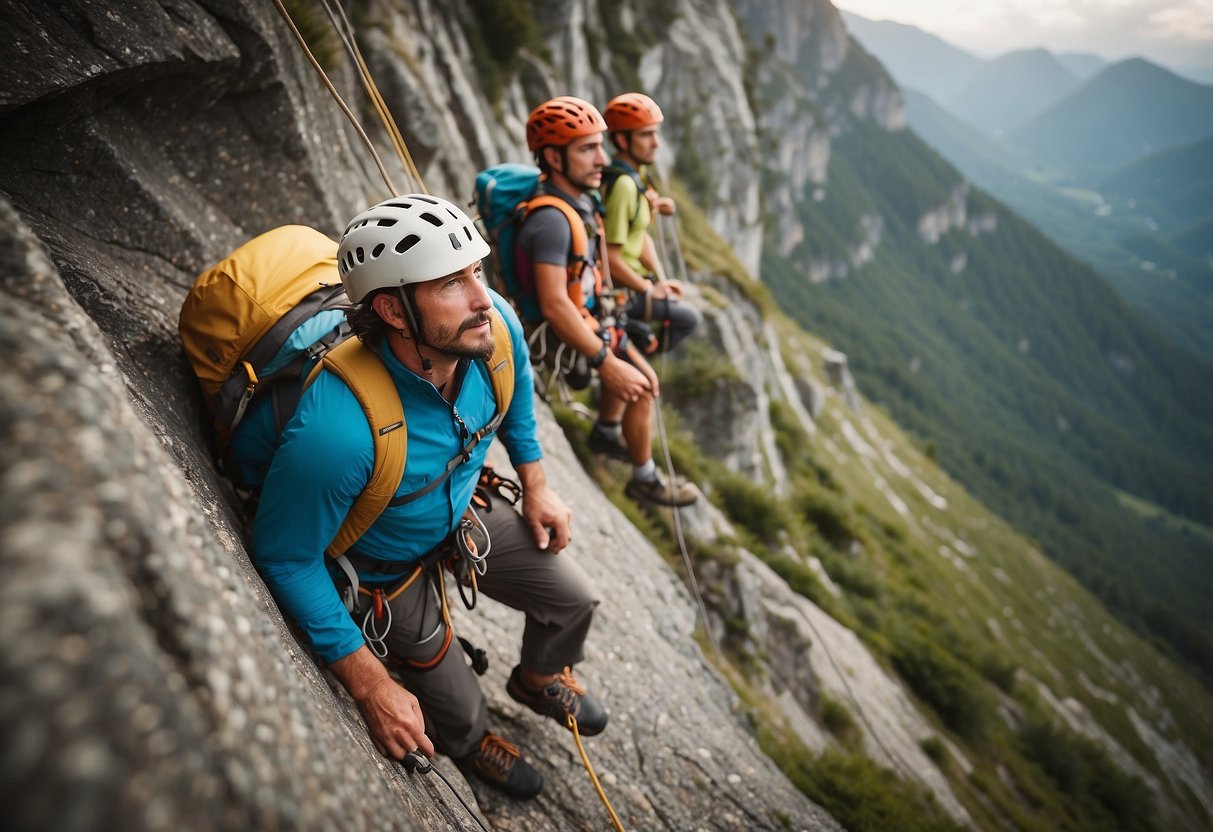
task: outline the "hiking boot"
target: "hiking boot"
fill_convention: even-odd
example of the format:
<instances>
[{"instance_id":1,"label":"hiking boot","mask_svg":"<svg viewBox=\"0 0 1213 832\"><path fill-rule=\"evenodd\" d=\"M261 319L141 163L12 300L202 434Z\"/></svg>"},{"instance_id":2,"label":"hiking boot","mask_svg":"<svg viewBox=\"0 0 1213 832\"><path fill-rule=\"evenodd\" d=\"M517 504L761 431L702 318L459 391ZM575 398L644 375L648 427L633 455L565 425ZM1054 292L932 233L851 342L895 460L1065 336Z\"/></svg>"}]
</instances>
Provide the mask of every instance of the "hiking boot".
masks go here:
<instances>
[{"instance_id":1,"label":"hiking boot","mask_svg":"<svg viewBox=\"0 0 1213 832\"><path fill-rule=\"evenodd\" d=\"M625 488L625 494L633 499L671 507L680 507L692 505L698 498L698 490L690 483L679 478L671 486L661 472L657 470L655 478L651 481L641 481L634 478L630 479Z\"/></svg>"},{"instance_id":2,"label":"hiking boot","mask_svg":"<svg viewBox=\"0 0 1213 832\"><path fill-rule=\"evenodd\" d=\"M511 698L539 714L550 717L568 728L567 719L570 713L576 718L578 731L581 735L591 736L601 733L608 721L608 715L599 703L583 688L568 667L540 691L533 691L522 682L520 666L515 666L509 678L506 689Z\"/></svg>"},{"instance_id":3,"label":"hiking boot","mask_svg":"<svg viewBox=\"0 0 1213 832\"><path fill-rule=\"evenodd\" d=\"M590 433L588 442L590 450L595 453L604 454L614 459L626 462L631 462L627 447L621 435L611 438L603 434L596 423Z\"/></svg>"},{"instance_id":4,"label":"hiking boot","mask_svg":"<svg viewBox=\"0 0 1213 832\"><path fill-rule=\"evenodd\" d=\"M543 779L539 772L523 759L519 748L496 734L485 731L477 750L455 761L462 771L472 773L492 787L515 799L524 800L534 798L543 788Z\"/></svg>"}]
</instances>

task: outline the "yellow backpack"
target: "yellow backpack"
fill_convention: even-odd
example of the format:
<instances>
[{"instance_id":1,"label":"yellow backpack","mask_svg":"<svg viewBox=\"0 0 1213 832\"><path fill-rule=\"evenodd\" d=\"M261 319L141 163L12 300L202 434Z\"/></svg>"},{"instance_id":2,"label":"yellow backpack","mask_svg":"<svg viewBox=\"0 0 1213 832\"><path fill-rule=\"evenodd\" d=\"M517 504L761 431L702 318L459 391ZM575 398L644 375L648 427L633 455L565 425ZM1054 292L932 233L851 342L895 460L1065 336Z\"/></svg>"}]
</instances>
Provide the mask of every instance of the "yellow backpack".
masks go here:
<instances>
[{"instance_id":1,"label":"yellow backpack","mask_svg":"<svg viewBox=\"0 0 1213 832\"><path fill-rule=\"evenodd\" d=\"M440 485L465 460L480 441L497 429L508 410L514 392L513 347L507 325L495 309L490 311L494 350L487 362L496 405L495 418L470 438L462 451L448 463L443 474L418 492L395 498L406 463L407 433L402 404L390 375L375 352L361 345L345 325L304 349L284 367L272 373L263 372L298 327L320 311L348 306L337 269L337 243L315 229L296 225L279 227L250 240L197 278L183 305L179 319L179 331L186 354L199 381L213 418L215 449L221 461L227 457L231 437L253 400L273 394L279 431L290 418L303 390L323 367L337 374L358 398L373 431L375 459L371 477L326 551L337 558L358 540L387 506L408 503ZM226 459L225 472L235 478L239 468Z\"/></svg>"}]
</instances>

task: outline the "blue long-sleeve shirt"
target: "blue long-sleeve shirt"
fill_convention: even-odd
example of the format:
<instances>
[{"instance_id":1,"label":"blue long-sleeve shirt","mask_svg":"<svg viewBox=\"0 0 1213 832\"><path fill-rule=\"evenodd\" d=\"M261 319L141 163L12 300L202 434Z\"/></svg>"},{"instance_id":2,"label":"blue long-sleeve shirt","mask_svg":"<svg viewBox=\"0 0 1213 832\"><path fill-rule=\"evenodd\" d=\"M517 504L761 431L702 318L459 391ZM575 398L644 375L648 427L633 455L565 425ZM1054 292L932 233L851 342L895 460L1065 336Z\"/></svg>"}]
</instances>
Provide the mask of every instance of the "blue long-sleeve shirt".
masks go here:
<instances>
[{"instance_id":1,"label":"blue long-sleeve shirt","mask_svg":"<svg viewBox=\"0 0 1213 832\"><path fill-rule=\"evenodd\" d=\"M337 573L323 553L371 475L374 458L372 436L363 411L351 390L334 374L322 372L304 393L295 415L286 427L264 483L253 534L254 562L284 613L302 629L323 661L330 664L362 646L363 636L341 602L332 576ZM384 344L379 351L404 404L408 437L406 467L397 495L413 493L441 474L466 441L463 426L471 433L486 425L495 414L495 402L484 362L461 362L462 383L454 403L447 402L430 382L409 371ZM469 503L492 436L479 443L468 462L458 467L444 484L407 505L387 508L355 546L359 554L402 564L400 574L452 531ZM537 439L531 370L522 326L504 298L491 292L493 303L508 325L514 349L515 393L498 432L515 466L539 460L543 454ZM388 575L361 576L383 581Z\"/></svg>"}]
</instances>

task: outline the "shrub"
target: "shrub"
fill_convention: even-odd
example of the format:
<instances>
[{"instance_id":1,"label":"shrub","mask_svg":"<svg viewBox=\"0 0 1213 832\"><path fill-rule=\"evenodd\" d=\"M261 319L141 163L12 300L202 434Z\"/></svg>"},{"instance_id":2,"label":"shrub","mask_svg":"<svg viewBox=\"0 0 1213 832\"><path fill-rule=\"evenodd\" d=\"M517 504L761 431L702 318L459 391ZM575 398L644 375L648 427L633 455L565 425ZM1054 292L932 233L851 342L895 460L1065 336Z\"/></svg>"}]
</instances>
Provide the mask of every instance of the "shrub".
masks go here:
<instances>
[{"instance_id":1,"label":"shrub","mask_svg":"<svg viewBox=\"0 0 1213 832\"><path fill-rule=\"evenodd\" d=\"M820 699L820 714L823 726L839 740L846 743L858 738L859 734L858 727L854 717L846 706L829 695L822 693Z\"/></svg>"},{"instance_id":2,"label":"shrub","mask_svg":"<svg viewBox=\"0 0 1213 832\"><path fill-rule=\"evenodd\" d=\"M971 668L938 646L927 637L910 630L903 630L895 642L891 658L895 668L920 698L933 708L947 726L961 736L971 741L983 738L992 704L980 678Z\"/></svg>"},{"instance_id":3,"label":"shrub","mask_svg":"<svg viewBox=\"0 0 1213 832\"><path fill-rule=\"evenodd\" d=\"M1091 741L1045 721L1032 721L1024 727L1018 738L1020 748L1026 758L1035 764L1065 796L1068 812L1082 820L1079 825L1084 828L1113 828L1127 832L1148 832L1155 829L1153 795L1143 781L1119 769L1104 750Z\"/></svg>"},{"instance_id":4,"label":"shrub","mask_svg":"<svg viewBox=\"0 0 1213 832\"><path fill-rule=\"evenodd\" d=\"M780 531L790 529L795 522L786 504L777 498L766 488L738 474L727 471L721 471L713 477L713 484L722 507L732 521L742 526L762 542L771 543L777 541Z\"/></svg>"},{"instance_id":5,"label":"shrub","mask_svg":"<svg viewBox=\"0 0 1213 832\"><path fill-rule=\"evenodd\" d=\"M853 540L859 539L859 523L841 497L815 484L801 486L791 498L795 508L809 523L813 525L831 546L841 552L846 551Z\"/></svg>"},{"instance_id":6,"label":"shrub","mask_svg":"<svg viewBox=\"0 0 1213 832\"><path fill-rule=\"evenodd\" d=\"M963 828L947 816L929 792L918 786L899 779L893 772L879 767L862 753L828 749L816 757L801 746L793 746L773 738L768 731L760 730L759 740L762 747L806 796L823 807L851 832L957 832Z\"/></svg>"}]
</instances>

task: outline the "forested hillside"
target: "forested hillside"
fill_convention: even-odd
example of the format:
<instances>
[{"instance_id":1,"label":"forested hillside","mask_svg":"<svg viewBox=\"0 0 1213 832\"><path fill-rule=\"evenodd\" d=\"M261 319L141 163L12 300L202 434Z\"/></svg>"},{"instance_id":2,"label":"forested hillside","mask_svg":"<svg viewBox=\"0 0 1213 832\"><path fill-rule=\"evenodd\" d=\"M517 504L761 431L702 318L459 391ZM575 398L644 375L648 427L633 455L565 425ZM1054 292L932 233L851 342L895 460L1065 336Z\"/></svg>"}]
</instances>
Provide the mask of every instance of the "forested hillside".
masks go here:
<instances>
[{"instance_id":1,"label":"forested hillside","mask_svg":"<svg viewBox=\"0 0 1213 832\"><path fill-rule=\"evenodd\" d=\"M1213 427L1208 420L1213 370L1145 325L1100 277L1006 208L964 183L962 175L912 134L865 118L852 118L833 144L827 170L793 202L797 238L790 242L782 229L768 237L761 274L782 306L811 330L847 347L859 382L971 489L1030 534L1122 616L1164 639L1205 674L1213 673L1209 588L1213 586L1213 541L1205 527L1213 518ZM766 50L754 51L760 112L777 113L786 99L813 85ZM873 60L848 55L829 86L809 96L818 112L880 70ZM755 43L774 33L750 25Z\"/></svg>"}]
</instances>

